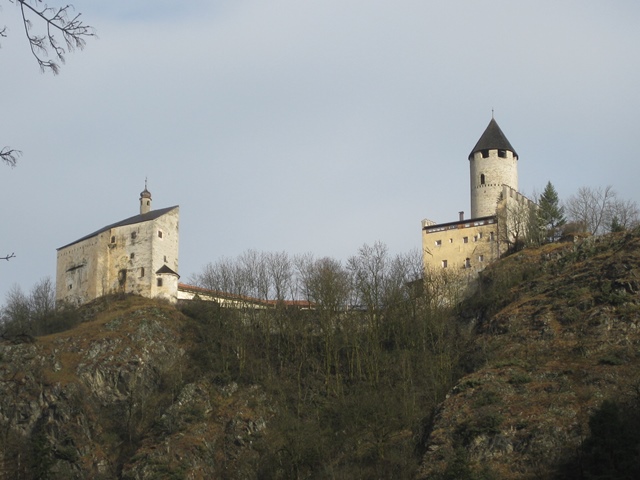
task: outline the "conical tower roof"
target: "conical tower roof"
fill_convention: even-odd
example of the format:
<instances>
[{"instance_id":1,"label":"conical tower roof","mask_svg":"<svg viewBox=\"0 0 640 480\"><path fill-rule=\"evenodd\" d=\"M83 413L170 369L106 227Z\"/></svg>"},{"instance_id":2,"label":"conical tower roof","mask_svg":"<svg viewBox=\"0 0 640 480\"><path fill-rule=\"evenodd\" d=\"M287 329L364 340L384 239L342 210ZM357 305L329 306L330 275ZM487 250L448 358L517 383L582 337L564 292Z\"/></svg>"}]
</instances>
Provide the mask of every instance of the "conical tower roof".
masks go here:
<instances>
[{"instance_id":1,"label":"conical tower roof","mask_svg":"<svg viewBox=\"0 0 640 480\"><path fill-rule=\"evenodd\" d=\"M516 158L519 157L502 131L493 117L492 117L491 121L469 155L470 160L476 152L484 150L493 150L491 149L507 150L511 151Z\"/></svg>"}]
</instances>

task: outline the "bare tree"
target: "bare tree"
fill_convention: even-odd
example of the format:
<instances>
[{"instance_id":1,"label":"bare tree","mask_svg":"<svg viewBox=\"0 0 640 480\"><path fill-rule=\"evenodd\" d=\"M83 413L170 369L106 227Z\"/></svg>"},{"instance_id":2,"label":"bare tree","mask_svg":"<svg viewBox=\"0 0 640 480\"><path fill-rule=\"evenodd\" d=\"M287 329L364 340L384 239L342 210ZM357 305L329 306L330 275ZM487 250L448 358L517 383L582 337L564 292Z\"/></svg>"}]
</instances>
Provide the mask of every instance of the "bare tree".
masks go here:
<instances>
[{"instance_id":1,"label":"bare tree","mask_svg":"<svg viewBox=\"0 0 640 480\"><path fill-rule=\"evenodd\" d=\"M25 33L29 43L31 51L43 72L50 71L54 74L58 74L60 69L60 63L64 64L66 53L77 49L82 50L86 44L86 38L95 36L94 28L83 23L80 18L81 14L76 14L73 5L67 5L60 7L51 7L42 0L7 0L19 6ZM7 28L3 27L0 31L0 36L6 37ZM39 32L33 32L36 24L41 26Z\"/></svg>"},{"instance_id":2,"label":"bare tree","mask_svg":"<svg viewBox=\"0 0 640 480\"><path fill-rule=\"evenodd\" d=\"M498 209L498 216L501 227L499 231L499 241L506 245L509 252L516 252L524 247L533 228L537 228L535 204L523 198L513 201L509 199L501 199Z\"/></svg>"},{"instance_id":3,"label":"bare tree","mask_svg":"<svg viewBox=\"0 0 640 480\"><path fill-rule=\"evenodd\" d=\"M0 151L0 158L3 162L11 167L15 167L17 160L21 154L19 150L8 148L10 147L3 147Z\"/></svg>"},{"instance_id":4,"label":"bare tree","mask_svg":"<svg viewBox=\"0 0 640 480\"><path fill-rule=\"evenodd\" d=\"M343 310L349 302L350 294L350 287L349 274L339 261L326 257L315 260L311 254L296 257L295 262L302 294L310 301L316 304L317 310L335 313Z\"/></svg>"},{"instance_id":5,"label":"bare tree","mask_svg":"<svg viewBox=\"0 0 640 480\"><path fill-rule=\"evenodd\" d=\"M266 255L266 265L273 292L277 301L284 301L288 295L295 299L294 287L295 283L293 280L294 274L292 261L284 251L280 252L270 253Z\"/></svg>"},{"instance_id":6,"label":"bare tree","mask_svg":"<svg viewBox=\"0 0 640 480\"><path fill-rule=\"evenodd\" d=\"M593 235L597 235L609 232L614 220L625 228L629 228L638 224L639 210L637 204L632 201L626 201L619 199L615 190L610 185L603 188L581 187L578 192L569 198L566 203L566 209L571 221L585 226L586 230Z\"/></svg>"},{"instance_id":7,"label":"bare tree","mask_svg":"<svg viewBox=\"0 0 640 480\"><path fill-rule=\"evenodd\" d=\"M54 75L59 73L60 63L64 64L66 53L77 49L82 50L86 44L86 38L96 36L94 28L83 23L80 18L81 14L76 14L72 5L67 5L60 7L50 7L41 0L7 0L19 6L25 33L32 53L39 65L42 72L51 71ZM14 168L22 151L6 146L0 149L0 161ZM0 37L7 37L7 26L0 27ZM6 260L15 257L13 253L0 258ZM35 24L42 26L38 34L33 28Z\"/></svg>"},{"instance_id":8,"label":"bare tree","mask_svg":"<svg viewBox=\"0 0 640 480\"><path fill-rule=\"evenodd\" d=\"M618 229L624 230L636 227L640 224L640 210L636 202L631 200L626 200L616 199L611 205L607 226L610 230L614 230L614 225L618 225Z\"/></svg>"}]
</instances>

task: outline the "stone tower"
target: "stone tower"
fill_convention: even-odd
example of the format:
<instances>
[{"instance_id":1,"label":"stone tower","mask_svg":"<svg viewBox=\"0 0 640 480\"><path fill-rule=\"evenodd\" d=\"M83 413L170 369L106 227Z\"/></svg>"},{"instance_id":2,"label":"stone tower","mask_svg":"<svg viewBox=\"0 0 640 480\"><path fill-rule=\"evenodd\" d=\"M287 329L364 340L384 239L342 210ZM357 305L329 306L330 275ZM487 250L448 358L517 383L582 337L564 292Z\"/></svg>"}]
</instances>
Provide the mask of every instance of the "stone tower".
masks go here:
<instances>
[{"instance_id":1,"label":"stone tower","mask_svg":"<svg viewBox=\"0 0 640 480\"><path fill-rule=\"evenodd\" d=\"M140 194L140 214L144 214L148 213L151 209L151 200L152 202L151 194L147 188L147 183L145 179L145 188Z\"/></svg>"},{"instance_id":2,"label":"stone tower","mask_svg":"<svg viewBox=\"0 0 640 480\"><path fill-rule=\"evenodd\" d=\"M496 205L504 185L518 191L517 154L493 117L489 124L468 157L470 165L471 218L478 218L496 215Z\"/></svg>"}]
</instances>

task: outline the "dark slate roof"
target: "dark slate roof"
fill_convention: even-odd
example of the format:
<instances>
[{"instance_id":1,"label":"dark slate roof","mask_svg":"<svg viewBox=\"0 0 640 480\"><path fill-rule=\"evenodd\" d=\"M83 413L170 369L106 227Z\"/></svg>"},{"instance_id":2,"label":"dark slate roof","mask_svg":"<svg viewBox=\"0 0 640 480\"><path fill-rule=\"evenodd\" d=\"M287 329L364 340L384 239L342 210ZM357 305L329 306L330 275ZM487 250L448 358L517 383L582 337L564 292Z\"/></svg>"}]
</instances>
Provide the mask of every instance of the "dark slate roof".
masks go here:
<instances>
[{"instance_id":1,"label":"dark slate roof","mask_svg":"<svg viewBox=\"0 0 640 480\"><path fill-rule=\"evenodd\" d=\"M156 274L171 274L177 276L178 278L180 277L178 274L165 264L161 268L156 271Z\"/></svg>"},{"instance_id":2,"label":"dark slate roof","mask_svg":"<svg viewBox=\"0 0 640 480\"><path fill-rule=\"evenodd\" d=\"M479 151L484 150L498 149L511 151L517 158L517 154L516 152L498 125L494 118L492 118L489 124L473 149L469 155L469 159L473 158L473 154Z\"/></svg>"},{"instance_id":3,"label":"dark slate roof","mask_svg":"<svg viewBox=\"0 0 640 480\"><path fill-rule=\"evenodd\" d=\"M150 211L144 214L139 214L128 218L116 223L108 225L94 232L64 246L58 248L57 251L98 235L113 228L118 227L136 224L156 219L176 208L178 208L177 204L176 206L169 207L162 209Z\"/></svg>"}]
</instances>

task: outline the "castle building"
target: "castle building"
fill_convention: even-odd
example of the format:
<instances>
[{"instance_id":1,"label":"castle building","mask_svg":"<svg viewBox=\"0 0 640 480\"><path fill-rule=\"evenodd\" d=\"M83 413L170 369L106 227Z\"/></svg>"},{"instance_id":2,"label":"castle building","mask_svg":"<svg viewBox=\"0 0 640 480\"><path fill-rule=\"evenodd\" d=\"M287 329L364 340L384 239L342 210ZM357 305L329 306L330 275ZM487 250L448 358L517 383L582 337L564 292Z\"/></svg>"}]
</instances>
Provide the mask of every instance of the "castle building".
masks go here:
<instances>
[{"instance_id":1,"label":"castle building","mask_svg":"<svg viewBox=\"0 0 640 480\"><path fill-rule=\"evenodd\" d=\"M428 219L422 220L422 237L424 271L452 271L466 273L469 279L475 278L479 272L509 250L514 248L525 239L532 209L536 208L536 204L518 192L518 155L493 117L468 157L470 170L471 218L465 219L464 212L459 212L458 220L439 224Z\"/></svg>"},{"instance_id":2,"label":"castle building","mask_svg":"<svg viewBox=\"0 0 640 480\"><path fill-rule=\"evenodd\" d=\"M80 305L107 294L116 293L132 293L151 298L162 298L173 302L177 301L178 287L179 205L158 210L152 210L152 197L145 184L145 188L140 195L140 213L136 215L104 227L71 243L57 249L56 302Z\"/></svg>"}]
</instances>

